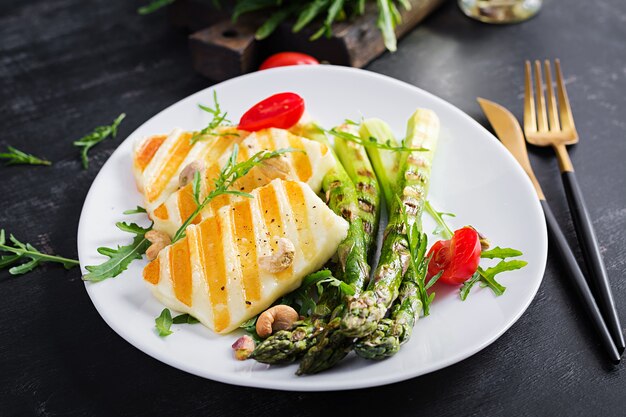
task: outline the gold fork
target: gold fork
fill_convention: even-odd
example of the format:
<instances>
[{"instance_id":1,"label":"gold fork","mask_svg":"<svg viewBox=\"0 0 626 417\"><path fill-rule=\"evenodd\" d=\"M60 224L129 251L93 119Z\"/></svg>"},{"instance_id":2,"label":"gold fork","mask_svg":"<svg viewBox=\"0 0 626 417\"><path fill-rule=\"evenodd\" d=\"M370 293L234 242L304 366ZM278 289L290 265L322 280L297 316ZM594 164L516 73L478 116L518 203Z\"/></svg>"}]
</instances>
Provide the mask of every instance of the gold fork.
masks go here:
<instances>
[{"instance_id":1,"label":"gold fork","mask_svg":"<svg viewBox=\"0 0 626 417\"><path fill-rule=\"evenodd\" d=\"M547 101L544 95L541 64L537 59L534 63L535 75L535 89L536 101L533 92L531 63L526 60L525 69L524 132L528 143L539 146L552 146L557 156L568 203L584 258L595 286L600 306L615 343L620 353L624 351L625 343L607 275L591 221L567 151L566 145L577 143L579 138L575 127L570 104L563 80L560 63L557 58L555 66L558 100L558 107L554 95L550 61L543 61L546 80L545 88L547 95Z\"/></svg>"}]
</instances>

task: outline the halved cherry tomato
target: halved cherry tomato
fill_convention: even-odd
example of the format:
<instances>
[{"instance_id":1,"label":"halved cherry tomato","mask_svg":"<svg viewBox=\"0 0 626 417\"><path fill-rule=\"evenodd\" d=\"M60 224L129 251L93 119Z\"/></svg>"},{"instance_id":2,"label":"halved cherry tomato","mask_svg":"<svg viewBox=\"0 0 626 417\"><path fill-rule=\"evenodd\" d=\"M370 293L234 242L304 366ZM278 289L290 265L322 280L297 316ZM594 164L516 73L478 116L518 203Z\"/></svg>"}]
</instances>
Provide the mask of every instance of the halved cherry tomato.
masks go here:
<instances>
[{"instance_id":1,"label":"halved cherry tomato","mask_svg":"<svg viewBox=\"0 0 626 417\"><path fill-rule=\"evenodd\" d=\"M245 113L241 118L238 128L242 130L251 131L256 131L272 127L277 128L288 129L297 123L303 115L305 107L304 100L299 95L289 92L275 94L269 97L256 104Z\"/></svg>"},{"instance_id":2,"label":"halved cherry tomato","mask_svg":"<svg viewBox=\"0 0 626 417\"><path fill-rule=\"evenodd\" d=\"M435 243L431 248L427 256L432 256L428 269L428 279L443 270L443 273L438 281L452 285L457 285L461 284L471 277L477 270L480 261L481 247L479 235L477 231L470 227L465 227L455 231L453 237L449 240L442 240Z\"/></svg>"},{"instance_id":3,"label":"halved cherry tomato","mask_svg":"<svg viewBox=\"0 0 626 417\"><path fill-rule=\"evenodd\" d=\"M280 52L269 57L263 62L259 68L259 70L264 70L272 68L287 66L300 65L318 65L319 61L315 58L309 55L297 52Z\"/></svg>"}]
</instances>

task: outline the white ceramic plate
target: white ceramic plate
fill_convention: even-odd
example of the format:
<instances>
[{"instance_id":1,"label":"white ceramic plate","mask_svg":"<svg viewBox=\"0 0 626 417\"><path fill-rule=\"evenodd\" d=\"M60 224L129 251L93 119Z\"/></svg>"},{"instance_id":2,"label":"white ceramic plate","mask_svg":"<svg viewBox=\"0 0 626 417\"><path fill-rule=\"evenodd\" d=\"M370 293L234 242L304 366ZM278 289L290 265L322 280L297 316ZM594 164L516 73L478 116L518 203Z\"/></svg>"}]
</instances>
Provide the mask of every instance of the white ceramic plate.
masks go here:
<instances>
[{"instance_id":1,"label":"white ceramic plate","mask_svg":"<svg viewBox=\"0 0 626 417\"><path fill-rule=\"evenodd\" d=\"M78 250L81 266L99 264L104 260L95 249L130 241L130 235L117 230L113 223L121 220L140 221L142 216L123 216L123 211L142 204L142 198L135 188L131 170L131 151L134 140L147 135L167 132L178 126L188 129L201 129L208 121L208 115L197 108L197 103L211 103L211 90L216 89L222 106L234 121L251 105L274 93L290 90L303 96L310 114L328 128L348 118L378 117L388 122L402 138L406 121L417 106L431 108L440 116L442 129L440 143L433 167L430 200L437 208L458 215L449 222L456 228L470 224L489 237L493 244L521 249L529 266L521 270L504 274L499 279L508 288L503 296L495 297L489 289L476 287L465 302L460 301L457 289L437 287L437 296L431 308L431 315L417 322L412 339L392 358L379 362L367 361L351 355L334 369L314 376L295 377L296 365L270 367L250 360L242 362L234 360L230 346L236 338L235 334L219 336L200 325L173 325L173 335L161 339L155 332L154 320L163 308L152 296L142 281L141 272L146 261L135 261L121 276L98 283L86 283L87 292L104 320L124 339L156 359L190 373L230 384L287 390L316 391L349 389L382 385L418 376L461 361L492 343L518 319L533 299L543 276L547 253L547 238L544 218L530 182L515 161L497 140L475 121L454 106L416 87L367 71L331 66L298 66L253 73L227 81L183 99L146 122L128 137L112 155L95 179L84 204L78 231ZM425 231L433 231L434 223L424 214Z\"/></svg>"}]
</instances>

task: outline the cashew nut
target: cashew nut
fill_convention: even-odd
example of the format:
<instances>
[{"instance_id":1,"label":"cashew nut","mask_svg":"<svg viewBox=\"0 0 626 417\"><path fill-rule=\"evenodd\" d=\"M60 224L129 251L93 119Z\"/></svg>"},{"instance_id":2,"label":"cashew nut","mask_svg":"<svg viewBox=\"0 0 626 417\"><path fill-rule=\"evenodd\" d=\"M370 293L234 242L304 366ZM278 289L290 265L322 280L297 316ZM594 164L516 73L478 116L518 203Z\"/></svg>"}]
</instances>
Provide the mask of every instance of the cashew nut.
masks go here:
<instances>
[{"instance_id":1,"label":"cashew nut","mask_svg":"<svg viewBox=\"0 0 626 417\"><path fill-rule=\"evenodd\" d=\"M284 270L290 266L293 262L295 254L295 248L292 242L285 238L280 238L278 241L277 250L271 255L264 256L259 259L259 265L264 270L271 273L276 273Z\"/></svg>"},{"instance_id":2,"label":"cashew nut","mask_svg":"<svg viewBox=\"0 0 626 417\"><path fill-rule=\"evenodd\" d=\"M260 338L265 338L272 334L275 331L291 329L293 325L299 318L298 314L292 307L285 305L276 305L263 312L258 318L256 324L256 331Z\"/></svg>"},{"instance_id":3,"label":"cashew nut","mask_svg":"<svg viewBox=\"0 0 626 417\"><path fill-rule=\"evenodd\" d=\"M204 162L200 160L194 160L186 166L181 172L179 176L179 187L183 187L187 184L192 181L194 177L196 172L201 172L204 170L205 166Z\"/></svg>"},{"instance_id":4,"label":"cashew nut","mask_svg":"<svg viewBox=\"0 0 626 417\"><path fill-rule=\"evenodd\" d=\"M145 238L152 243L150 247L146 251L146 256L150 261L155 259L160 251L171 243L171 240L169 236L163 232L155 230L151 230L145 233Z\"/></svg>"},{"instance_id":5,"label":"cashew nut","mask_svg":"<svg viewBox=\"0 0 626 417\"><path fill-rule=\"evenodd\" d=\"M255 343L253 339L248 335L242 336L233 343L231 347L235 352L235 358L242 361L247 359L251 355L255 348Z\"/></svg>"},{"instance_id":6,"label":"cashew nut","mask_svg":"<svg viewBox=\"0 0 626 417\"><path fill-rule=\"evenodd\" d=\"M262 175L271 180L277 178L284 179L288 179L291 171L290 166L286 158L280 157L276 158L272 158L264 160L261 164L257 166L258 172Z\"/></svg>"}]
</instances>

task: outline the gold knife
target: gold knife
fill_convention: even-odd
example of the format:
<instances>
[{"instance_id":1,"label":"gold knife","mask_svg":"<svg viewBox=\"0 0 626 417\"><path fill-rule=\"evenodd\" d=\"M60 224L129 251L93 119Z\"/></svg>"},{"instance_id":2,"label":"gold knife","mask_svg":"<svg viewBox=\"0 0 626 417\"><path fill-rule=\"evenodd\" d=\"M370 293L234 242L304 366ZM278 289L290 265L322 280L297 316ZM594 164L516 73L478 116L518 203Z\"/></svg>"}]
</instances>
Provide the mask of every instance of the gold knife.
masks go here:
<instances>
[{"instance_id":1,"label":"gold knife","mask_svg":"<svg viewBox=\"0 0 626 417\"><path fill-rule=\"evenodd\" d=\"M617 349L588 285L586 280L562 231L546 200L545 196L533 172L528 156L523 133L518 121L512 113L505 108L491 101L481 98L477 98L479 103L492 126L497 136L503 144L515 158L531 180L543 209L550 235L568 273L567 276L575 287L587 312L595 327L611 360L615 363L619 362L621 356Z\"/></svg>"}]
</instances>

